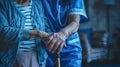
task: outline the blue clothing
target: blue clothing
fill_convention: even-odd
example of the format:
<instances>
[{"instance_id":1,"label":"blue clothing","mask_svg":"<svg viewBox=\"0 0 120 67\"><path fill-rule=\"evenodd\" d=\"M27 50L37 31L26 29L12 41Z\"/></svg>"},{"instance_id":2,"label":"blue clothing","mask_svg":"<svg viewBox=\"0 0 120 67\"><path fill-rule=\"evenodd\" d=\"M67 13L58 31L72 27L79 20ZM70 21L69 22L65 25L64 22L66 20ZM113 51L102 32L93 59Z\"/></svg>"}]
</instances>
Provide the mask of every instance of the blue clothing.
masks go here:
<instances>
[{"instance_id":1,"label":"blue clothing","mask_svg":"<svg viewBox=\"0 0 120 67\"><path fill-rule=\"evenodd\" d=\"M80 67L81 66L82 58L82 47L81 49L79 38L78 40L79 37L77 33L76 33L72 35L67 39L66 43L67 45L65 48L64 46L60 54L61 66L62 67ZM53 53L48 52L48 58L46 63L46 67L55 67L55 63L56 59L55 61L56 57L56 54L51 54Z\"/></svg>"},{"instance_id":2,"label":"blue clothing","mask_svg":"<svg viewBox=\"0 0 120 67\"><path fill-rule=\"evenodd\" d=\"M29 34L29 30L24 29L25 19L26 19L25 17L18 9L15 5L14 0L0 0L0 67L12 67L13 64L15 60L16 55L18 48L19 42L24 40L28 40L30 35ZM36 30L40 30L45 31L45 29L46 17L45 17L43 8L41 3L40 0L33 0L32 9L31 15L32 17L31 19L34 26L35 31ZM47 54L45 49L43 45L40 44L44 44L41 39L37 38L34 40L36 41L37 49L36 49L38 57L39 64L45 64L45 59L47 58Z\"/></svg>"},{"instance_id":3,"label":"blue clothing","mask_svg":"<svg viewBox=\"0 0 120 67\"><path fill-rule=\"evenodd\" d=\"M23 6L19 4L16 2L14 2L16 6L19 10L26 18L26 20L24 21L26 21L24 25L24 29L33 30L34 28L34 27L31 21L31 16L32 4L32 0L31 1L29 4L30 5L24 6ZM36 49L35 40L34 38L31 39L19 42L21 43L18 47L18 51L30 51Z\"/></svg>"},{"instance_id":4,"label":"blue clothing","mask_svg":"<svg viewBox=\"0 0 120 67\"><path fill-rule=\"evenodd\" d=\"M51 28L52 26L52 31L57 32L62 28L66 26L66 20L68 17L67 16L71 14L80 14L80 19L81 17L80 23L82 23L86 21L87 19L87 18L84 6L84 1L82 0L68 0L68 2L64 2L64 0L41 0L44 6L45 12L49 22L48 22L50 26ZM63 26L60 25L59 20L60 19ZM61 7L59 10L59 5ZM61 14L60 15L60 16L57 15Z\"/></svg>"},{"instance_id":5,"label":"blue clothing","mask_svg":"<svg viewBox=\"0 0 120 67\"><path fill-rule=\"evenodd\" d=\"M74 14L79 14L80 16L80 23L82 23L87 20L86 12L85 11L84 4L83 0L41 0L45 9L45 14L48 19L48 24L49 24L51 28L51 32L57 32L59 31L67 25L67 20L69 15ZM81 54L82 52L80 51L82 51L80 43L79 37L77 32L75 32L75 33L68 37L66 41L67 47L63 47L63 48L60 54L61 58L60 56L61 60L61 67L80 67L82 58ZM49 52L48 51L49 57L47 61L46 66L47 67L54 67L55 65L55 60L56 56L53 54Z\"/></svg>"}]
</instances>

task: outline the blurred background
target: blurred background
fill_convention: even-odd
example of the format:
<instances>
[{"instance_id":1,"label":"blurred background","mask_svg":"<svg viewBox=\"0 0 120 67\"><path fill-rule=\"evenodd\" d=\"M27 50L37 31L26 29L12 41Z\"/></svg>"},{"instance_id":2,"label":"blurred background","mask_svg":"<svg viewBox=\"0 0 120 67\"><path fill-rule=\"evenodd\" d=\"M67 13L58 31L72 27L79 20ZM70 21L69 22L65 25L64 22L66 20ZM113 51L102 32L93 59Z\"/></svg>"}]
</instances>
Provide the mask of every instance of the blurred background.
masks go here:
<instances>
[{"instance_id":1,"label":"blurred background","mask_svg":"<svg viewBox=\"0 0 120 67\"><path fill-rule=\"evenodd\" d=\"M88 21L84 23L83 22L80 26L79 32L81 40L83 51L83 61L82 66L85 67L106 67L120 67L120 0L85 0L86 11L88 16Z\"/></svg>"}]
</instances>

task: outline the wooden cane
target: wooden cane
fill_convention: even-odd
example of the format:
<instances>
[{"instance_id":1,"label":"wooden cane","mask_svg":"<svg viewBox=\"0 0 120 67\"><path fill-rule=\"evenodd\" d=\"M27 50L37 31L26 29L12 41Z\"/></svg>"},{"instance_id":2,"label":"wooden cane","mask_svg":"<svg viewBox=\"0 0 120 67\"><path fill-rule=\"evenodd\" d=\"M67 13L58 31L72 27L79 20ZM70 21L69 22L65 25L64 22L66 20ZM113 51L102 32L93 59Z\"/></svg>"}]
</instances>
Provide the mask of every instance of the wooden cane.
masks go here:
<instances>
[{"instance_id":1,"label":"wooden cane","mask_svg":"<svg viewBox=\"0 0 120 67\"><path fill-rule=\"evenodd\" d=\"M60 67L60 55L58 54L56 54L56 67ZM45 32L42 33L44 33L43 36L49 36L49 34Z\"/></svg>"},{"instance_id":2,"label":"wooden cane","mask_svg":"<svg viewBox=\"0 0 120 67\"><path fill-rule=\"evenodd\" d=\"M60 55L59 54L55 54L57 55L56 58L56 67L60 67Z\"/></svg>"}]
</instances>

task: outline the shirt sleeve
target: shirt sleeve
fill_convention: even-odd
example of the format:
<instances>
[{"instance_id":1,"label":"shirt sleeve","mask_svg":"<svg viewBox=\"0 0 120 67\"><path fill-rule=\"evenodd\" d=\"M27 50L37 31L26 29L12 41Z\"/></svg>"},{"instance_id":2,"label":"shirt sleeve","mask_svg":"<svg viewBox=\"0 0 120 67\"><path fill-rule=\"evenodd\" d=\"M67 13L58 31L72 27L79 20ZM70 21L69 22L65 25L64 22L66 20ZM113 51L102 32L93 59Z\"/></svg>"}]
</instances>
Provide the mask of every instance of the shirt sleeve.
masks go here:
<instances>
[{"instance_id":1,"label":"shirt sleeve","mask_svg":"<svg viewBox=\"0 0 120 67\"><path fill-rule=\"evenodd\" d=\"M10 15L7 11L7 9L8 9L6 5L9 5L7 3L9 2L5 0L6 1L1 0L3 1L0 0L0 47L2 42L2 44L5 44L17 43L21 40L28 40L30 36L29 31L29 30L22 29L17 27L11 26L10 27L10 23L14 23L16 21L10 21L9 23L8 19L11 20L10 17L7 16ZM17 44L12 44L15 45Z\"/></svg>"},{"instance_id":2,"label":"shirt sleeve","mask_svg":"<svg viewBox=\"0 0 120 67\"><path fill-rule=\"evenodd\" d=\"M85 20L86 22L88 18L87 17L84 4L84 0L69 0L70 4L69 9L69 15L74 14L79 14L81 19L80 22L81 23L85 22Z\"/></svg>"}]
</instances>

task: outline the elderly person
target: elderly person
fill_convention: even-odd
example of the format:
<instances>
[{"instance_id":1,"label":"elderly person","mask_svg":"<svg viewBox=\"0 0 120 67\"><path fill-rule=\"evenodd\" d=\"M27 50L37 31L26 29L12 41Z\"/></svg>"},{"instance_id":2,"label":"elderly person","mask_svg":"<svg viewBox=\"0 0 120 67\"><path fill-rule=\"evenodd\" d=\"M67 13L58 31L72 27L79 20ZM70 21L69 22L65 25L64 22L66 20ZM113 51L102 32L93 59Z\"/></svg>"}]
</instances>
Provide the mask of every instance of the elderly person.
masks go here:
<instances>
[{"instance_id":1,"label":"elderly person","mask_svg":"<svg viewBox=\"0 0 120 67\"><path fill-rule=\"evenodd\" d=\"M45 64L47 56L47 54L43 44L45 43L41 40L44 40L44 42L47 38L48 34L45 34L45 33L46 17L44 15L44 10L40 0L0 0L0 67L34 67L43 67Z\"/></svg>"},{"instance_id":2,"label":"elderly person","mask_svg":"<svg viewBox=\"0 0 120 67\"><path fill-rule=\"evenodd\" d=\"M48 19L48 22L50 26L51 32L49 33L53 33L50 36L48 41L47 42L46 47L48 51L49 57L46 64L46 67L53 67L55 66L55 62L56 54L60 54L61 63L61 67L79 67L81 66L82 56L81 54L82 50L80 43L79 37L77 31L79 27L79 22L81 23L87 19L86 13L84 8L84 4L83 0L41 0L45 9L45 14Z\"/></svg>"}]
</instances>

